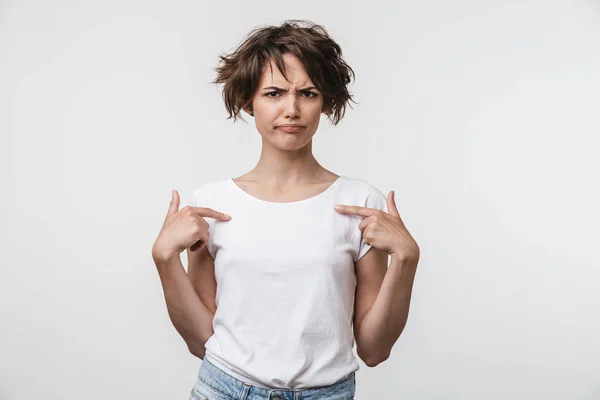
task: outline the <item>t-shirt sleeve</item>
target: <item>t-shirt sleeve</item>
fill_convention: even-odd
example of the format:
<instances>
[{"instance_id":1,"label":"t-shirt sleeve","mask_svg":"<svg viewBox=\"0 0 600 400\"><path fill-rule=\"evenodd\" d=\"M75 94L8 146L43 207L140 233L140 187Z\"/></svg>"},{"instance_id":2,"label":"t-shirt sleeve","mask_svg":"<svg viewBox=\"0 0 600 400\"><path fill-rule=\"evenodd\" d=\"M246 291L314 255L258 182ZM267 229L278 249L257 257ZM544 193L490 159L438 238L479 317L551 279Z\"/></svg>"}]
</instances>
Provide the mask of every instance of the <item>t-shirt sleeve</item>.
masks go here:
<instances>
[{"instance_id":1,"label":"t-shirt sleeve","mask_svg":"<svg viewBox=\"0 0 600 400\"><path fill-rule=\"evenodd\" d=\"M387 199L385 195L375 187L371 187L370 193L366 199L364 207L382 210L385 212L388 212ZM369 244L367 244L364 238L360 229L356 228L356 234L360 235L359 248L358 255L354 261L356 262L365 255L372 246ZM365 217L360 216L359 223L363 221Z\"/></svg>"}]
</instances>

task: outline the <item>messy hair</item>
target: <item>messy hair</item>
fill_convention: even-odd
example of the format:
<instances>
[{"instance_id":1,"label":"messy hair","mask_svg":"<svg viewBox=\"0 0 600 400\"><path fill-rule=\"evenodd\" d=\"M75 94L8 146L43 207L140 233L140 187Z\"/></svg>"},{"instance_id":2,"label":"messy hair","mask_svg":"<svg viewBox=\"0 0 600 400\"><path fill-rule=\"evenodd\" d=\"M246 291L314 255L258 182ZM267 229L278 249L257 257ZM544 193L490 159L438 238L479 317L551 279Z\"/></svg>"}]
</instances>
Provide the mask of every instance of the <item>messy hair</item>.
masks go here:
<instances>
[{"instance_id":1,"label":"messy hair","mask_svg":"<svg viewBox=\"0 0 600 400\"><path fill-rule=\"evenodd\" d=\"M220 62L216 69L217 75L214 84L224 84L222 95L229 117L226 119L234 118L234 122L241 117L240 112L246 106L252 109L251 102L259 83L263 66L272 60L288 82L290 82L285 73L283 54L291 54L297 57L303 65L316 88L323 94L323 111L335 126L345 114L346 105L351 101L356 103L346 87L355 76L354 72L342 58L341 48L329 35L323 26L304 20L286 20L279 26L265 26L253 29L235 51L230 54L220 55Z\"/></svg>"}]
</instances>

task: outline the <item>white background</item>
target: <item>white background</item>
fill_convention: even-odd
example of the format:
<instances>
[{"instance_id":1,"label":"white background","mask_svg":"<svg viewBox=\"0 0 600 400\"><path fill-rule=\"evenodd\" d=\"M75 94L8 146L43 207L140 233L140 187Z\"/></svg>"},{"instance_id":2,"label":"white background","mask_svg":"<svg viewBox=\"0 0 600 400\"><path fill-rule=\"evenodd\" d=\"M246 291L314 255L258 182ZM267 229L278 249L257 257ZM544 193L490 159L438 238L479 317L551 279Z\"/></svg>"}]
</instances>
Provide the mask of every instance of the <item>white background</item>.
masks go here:
<instances>
[{"instance_id":1,"label":"white background","mask_svg":"<svg viewBox=\"0 0 600 400\"><path fill-rule=\"evenodd\" d=\"M219 88L211 84L219 54L233 50L253 27L306 18L323 25L338 43L358 79L350 88L358 103L335 128L324 118L312 145L318 161L335 173L366 180L386 194L395 189L399 212L422 249L408 323L389 360L372 369L362 363L357 375L357 399L600 399L600 295L599 244L600 4L592 1L407 1L395 2L165 1L5 1L0 1L0 337L0 399L187 399L201 361L190 354L168 318L160 281L150 254L174 189L184 196L203 183L241 175L256 165L262 144L253 122L227 120Z\"/></svg>"}]
</instances>

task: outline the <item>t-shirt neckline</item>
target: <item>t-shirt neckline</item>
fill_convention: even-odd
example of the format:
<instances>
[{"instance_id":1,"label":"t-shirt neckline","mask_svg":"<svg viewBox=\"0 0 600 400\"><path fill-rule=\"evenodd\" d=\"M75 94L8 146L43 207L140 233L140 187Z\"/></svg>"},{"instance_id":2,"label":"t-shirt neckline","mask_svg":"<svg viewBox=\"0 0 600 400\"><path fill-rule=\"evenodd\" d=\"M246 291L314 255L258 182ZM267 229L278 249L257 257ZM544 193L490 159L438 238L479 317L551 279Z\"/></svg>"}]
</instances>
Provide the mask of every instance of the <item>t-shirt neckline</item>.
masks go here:
<instances>
[{"instance_id":1,"label":"t-shirt neckline","mask_svg":"<svg viewBox=\"0 0 600 400\"><path fill-rule=\"evenodd\" d=\"M307 203L318 199L324 196L334 188L345 176L340 175L328 188L321 192L311 197L304 199L295 201L287 202L274 202L261 199L254 196L250 194L244 190L236 184L233 177L230 177L227 179L234 188L237 191L249 198L253 200L264 204L280 206L291 205L295 205Z\"/></svg>"}]
</instances>

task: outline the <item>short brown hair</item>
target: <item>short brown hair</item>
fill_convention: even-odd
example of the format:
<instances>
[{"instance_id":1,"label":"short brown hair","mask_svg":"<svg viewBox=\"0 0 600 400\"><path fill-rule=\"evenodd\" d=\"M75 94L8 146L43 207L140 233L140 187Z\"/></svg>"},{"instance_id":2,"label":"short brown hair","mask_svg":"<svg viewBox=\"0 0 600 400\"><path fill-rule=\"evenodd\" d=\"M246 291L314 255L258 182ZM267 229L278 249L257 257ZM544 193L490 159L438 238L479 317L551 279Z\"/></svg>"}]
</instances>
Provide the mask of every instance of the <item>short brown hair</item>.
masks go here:
<instances>
[{"instance_id":1,"label":"short brown hair","mask_svg":"<svg viewBox=\"0 0 600 400\"><path fill-rule=\"evenodd\" d=\"M354 77L354 72L342 58L341 48L329 35L325 28L310 21L302 20L286 20L279 26L265 26L253 29L233 53L220 56L220 64L215 70L218 77L211 83L218 84L223 83L223 99L230 118L241 118L240 111L250 103L258 85L263 66L272 59L287 81L282 54L293 54L301 61L314 85L323 95L323 111L335 126L344 117L346 105L351 101L356 103L346 87Z\"/></svg>"}]
</instances>

